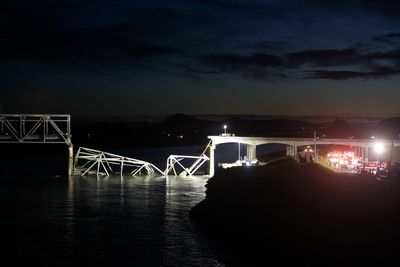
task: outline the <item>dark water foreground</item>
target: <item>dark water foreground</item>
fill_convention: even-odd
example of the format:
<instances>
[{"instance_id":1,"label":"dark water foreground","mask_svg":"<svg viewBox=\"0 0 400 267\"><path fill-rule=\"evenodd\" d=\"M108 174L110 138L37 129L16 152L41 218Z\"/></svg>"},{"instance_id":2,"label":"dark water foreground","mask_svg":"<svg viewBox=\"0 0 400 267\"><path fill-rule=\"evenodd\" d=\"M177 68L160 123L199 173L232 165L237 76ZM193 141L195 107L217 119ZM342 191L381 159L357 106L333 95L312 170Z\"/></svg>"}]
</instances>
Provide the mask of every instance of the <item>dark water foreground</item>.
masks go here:
<instances>
[{"instance_id":1,"label":"dark water foreground","mask_svg":"<svg viewBox=\"0 0 400 267\"><path fill-rule=\"evenodd\" d=\"M190 215L212 234L224 243L224 250L217 253L225 264L237 266L263 265L280 266L288 264L292 266L399 266L400 260L400 177L392 177L379 181L372 177L337 174L314 164L299 164L290 160L284 160L265 167L251 168L234 168L218 172L207 184L206 199L192 209Z\"/></svg>"},{"instance_id":2,"label":"dark water foreground","mask_svg":"<svg viewBox=\"0 0 400 267\"><path fill-rule=\"evenodd\" d=\"M9 175L0 177L0 193L2 262L10 261L5 266L172 266L221 266L215 253L213 240L207 237L189 218L189 210L203 199L207 178L203 177L182 178L178 177L126 177L122 179L117 176L107 178L48 176L23 176Z\"/></svg>"}]
</instances>

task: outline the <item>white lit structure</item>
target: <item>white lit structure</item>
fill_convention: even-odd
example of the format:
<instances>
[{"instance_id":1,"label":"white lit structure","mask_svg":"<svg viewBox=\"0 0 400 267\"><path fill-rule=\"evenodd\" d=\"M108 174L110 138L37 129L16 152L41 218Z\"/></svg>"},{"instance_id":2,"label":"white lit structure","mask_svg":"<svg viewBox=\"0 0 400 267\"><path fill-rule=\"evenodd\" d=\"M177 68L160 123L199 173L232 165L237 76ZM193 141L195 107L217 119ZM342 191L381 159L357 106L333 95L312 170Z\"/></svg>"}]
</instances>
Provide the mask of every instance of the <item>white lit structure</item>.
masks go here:
<instances>
[{"instance_id":1,"label":"white lit structure","mask_svg":"<svg viewBox=\"0 0 400 267\"><path fill-rule=\"evenodd\" d=\"M180 176L185 175L191 176L194 175L203 164L210 159L209 157L205 155L205 154L209 148L211 149L210 144L211 146L211 141L210 141L205 148L200 156L175 155L170 155L167 160L167 164L165 172L164 171L165 176L168 176L170 172L173 172L175 176L178 176L176 166L180 168L177 168L183 170L179 174ZM185 167L183 164L188 162L192 162L190 166L191 167Z\"/></svg>"},{"instance_id":2,"label":"white lit structure","mask_svg":"<svg viewBox=\"0 0 400 267\"><path fill-rule=\"evenodd\" d=\"M209 156L210 154L210 167L209 172L210 176L213 176L215 172L215 151L218 145L226 143L239 143L246 145L246 155L249 160L252 160L256 158L256 152L257 146L268 144L281 144L286 145L286 152L287 156L297 157L298 147L304 146L321 145L342 145L354 147L355 152L355 156L365 162L368 161L368 157L370 148L373 148L376 141L375 139L359 139L349 138L345 139L333 138L307 138L285 137L254 137L244 136L224 135L222 136L207 136L211 140ZM400 146L400 140L382 140L381 138L380 142L384 146L388 146L392 145L394 147Z\"/></svg>"},{"instance_id":3,"label":"white lit structure","mask_svg":"<svg viewBox=\"0 0 400 267\"><path fill-rule=\"evenodd\" d=\"M119 170L119 174L122 176L124 171L128 171L133 176L141 174L143 170L147 175L158 173L163 174L161 170L154 165L148 162L118 155L84 147L80 147L75 157L74 174L84 176L88 174L96 174L97 176L104 175L108 176L111 174L117 174L116 170Z\"/></svg>"},{"instance_id":4,"label":"white lit structure","mask_svg":"<svg viewBox=\"0 0 400 267\"><path fill-rule=\"evenodd\" d=\"M178 177L177 169L176 171L176 166L180 167L183 171L178 175L180 176L185 175L192 176L205 162L209 160L209 157L208 157L204 154L200 156L196 156L174 155L170 155L167 160L167 166L165 172L165 176L169 176L167 175L172 171L176 177L177 175ZM189 168L186 168L183 164L184 159L185 160L193 160L195 161L191 164Z\"/></svg>"}]
</instances>

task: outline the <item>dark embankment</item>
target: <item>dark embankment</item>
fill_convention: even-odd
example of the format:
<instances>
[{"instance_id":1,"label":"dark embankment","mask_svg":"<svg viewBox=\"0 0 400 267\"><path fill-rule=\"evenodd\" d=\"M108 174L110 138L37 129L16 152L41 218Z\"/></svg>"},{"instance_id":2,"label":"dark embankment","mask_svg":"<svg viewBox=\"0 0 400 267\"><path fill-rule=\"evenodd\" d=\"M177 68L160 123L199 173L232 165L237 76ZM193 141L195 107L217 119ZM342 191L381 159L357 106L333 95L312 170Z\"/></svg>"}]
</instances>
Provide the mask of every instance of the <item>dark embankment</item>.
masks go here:
<instances>
[{"instance_id":1,"label":"dark embankment","mask_svg":"<svg viewBox=\"0 0 400 267\"><path fill-rule=\"evenodd\" d=\"M222 242L222 249L216 252L227 265L236 265L247 266L262 262L262 265L283 265L287 263L310 266L346 266L370 264L379 266L399 264L400 220L399 182L393 177L380 181L372 177L337 174L314 163L300 164L290 160L282 160L264 167L234 168L219 171L207 184L206 199L194 207L190 213L191 218L196 221Z\"/></svg>"}]
</instances>

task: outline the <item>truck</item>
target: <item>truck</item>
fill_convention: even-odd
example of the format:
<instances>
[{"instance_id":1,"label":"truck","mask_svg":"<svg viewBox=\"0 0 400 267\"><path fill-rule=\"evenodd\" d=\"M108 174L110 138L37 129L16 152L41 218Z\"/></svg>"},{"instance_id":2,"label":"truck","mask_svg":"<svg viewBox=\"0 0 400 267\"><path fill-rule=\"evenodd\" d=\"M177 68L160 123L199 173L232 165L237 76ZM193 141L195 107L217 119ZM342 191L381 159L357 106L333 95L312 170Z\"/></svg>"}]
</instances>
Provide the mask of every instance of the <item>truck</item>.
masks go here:
<instances>
[{"instance_id":1,"label":"truck","mask_svg":"<svg viewBox=\"0 0 400 267\"><path fill-rule=\"evenodd\" d=\"M385 176L387 176L388 170L388 165L387 163L383 163L376 161L374 162L366 162L360 163L360 164L357 171L361 174L363 173L370 174L382 177Z\"/></svg>"}]
</instances>

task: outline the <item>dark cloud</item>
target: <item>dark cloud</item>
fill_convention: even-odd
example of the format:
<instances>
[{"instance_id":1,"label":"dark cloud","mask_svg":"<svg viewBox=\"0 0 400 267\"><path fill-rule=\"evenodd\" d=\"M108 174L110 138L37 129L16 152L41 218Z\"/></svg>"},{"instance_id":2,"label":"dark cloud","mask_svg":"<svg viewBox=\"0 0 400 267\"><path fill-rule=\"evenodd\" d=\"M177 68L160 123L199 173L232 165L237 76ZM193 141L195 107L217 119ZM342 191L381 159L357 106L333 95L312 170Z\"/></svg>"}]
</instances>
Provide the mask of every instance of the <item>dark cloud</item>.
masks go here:
<instances>
[{"instance_id":1,"label":"dark cloud","mask_svg":"<svg viewBox=\"0 0 400 267\"><path fill-rule=\"evenodd\" d=\"M256 1L258 0L246 1L212 0L191 0L194 2L209 7L210 12L218 11L219 16L228 17L232 14L238 15L241 19L248 20L254 20L259 19L263 20L267 19L280 20L285 20L294 16L299 12L299 7L295 4L288 3L277 1Z\"/></svg>"},{"instance_id":2,"label":"dark cloud","mask_svg":"<svg viewBox=\"0 0 400 267\"><path fill-rule=\"evenodd\" d=\"M345 49L332 49L310 50L299 51L281 55L268 54L264 53L254 52L248 55L229 53L220 53L210 54L202 58L202 62L211 67L221 72L231 72L241 73L242 77L253 79L260 79L266 77L298 77L300 73L306 73L305 79L330 79L334 80L347 79L368 79L372 78L377 79L400 75L400 46L397 45L396 40L400 35L396 33L392 33L374 37L363 43L363 47L358 43ZM274 45L268 43L260 45L249 45L248 48L254 47L257 50L272 49ZM391 44L390 48L398 48L389 50L386 48L381 51L374 45L378 42L382 42ZM368 43L369 49L364 49ZM326 70L320 68L330 68Z\"/></svg>"},{"instance_id":3,"label":"dark cloud","mask_svg":"<svg viewBox=\"0 0 400 267\"><path fill-rule=\"evenodd\" d=\"M125 23L93 27L83 27L73 28L64 26L65 20L60 18L56 18L52 15L46 14L37 19L31 16L24 24L15 23L14 27L3 27L1 31L2 35L0 38L0 60L26 60L42 62L63 64L70 61L79 60L92 61L96 62L101 61L111 61L130 60L155 56L174 54L180 52L180 49L146 40L146 27L139 28L137 25ZM12 24L9 19L8 24ZM31 19L33 23L28 23Z\"/></svg>"},{"instance_id":4,"label":"dark cloud","mask_svg":"<svg viewBox=\"0 0 400 267\"><path fill-rule=\"evenodd\" d=\"M378 42L385 43L391 45L398 45L400 42L400 33L390 33L386 34L374 37L375 38L372 38L373 41Z\"/></svg>"},{"instance_id":5,"label":"dark cloud","mask_svg":"<svg viewBox=\"0 0 400 267\"><path fill-rule=\"evenodd\" d=\"M260 53L255 53L248 55L244 55L228 53L217 53L213 54L207 55L202 58L202 61L209 66L217 69L222 72L236 72L241 73L243 77L248 78L261 79L270 76L281 76L277 70L282 67L283 67L284 63L281 57L275 55Z\"/></svg>"},{"instance_id":6,"label":"dark cloud","mask_svg":"<svg viewBox=\"0 0 400 267\"><path fill-rule=\"evenodd\" d=\"M391 62L394 64L392 65L398 65L400 62L400 47L399 49L387 51L388 52L379 52L369 53L361 56L370 62L371 63L382 61Z\"/></svg>"},{"instance_id":7,"label":"dark cloud","mask_svg":"<svg viewBox=\"0 0 400 267\"><path fill-rule=\"evenodd\" d=\"M252 12L255 14L259 14L268 15L272 17L285 15L291 15L294 13L305 12L308 10L315 13L319 12L321 14L325 13L350 14L358 14L362 13L366 16L379 15L399 20L400 8L400 2L396 0L325 0L306 0L300 1L296 0L278 1L259 1L255 0L249 1L208 0L193 0L196 2L207 4L211 6L239 12Z\"/></svg>"},{"instance_id":8,"label":"dark cloud","mask_svg":"<svg viewBox=\"0 0 400 267\"><path fill-rule=\"evenodd\" d=\"M315 66L343 66L352 65L360 63L360 57L355 49L351 49L336 50L332 49L326 50L309 50L292 53L287 55L287 66L296 68L307 64Z\"/></svg>"},{"instance_id":9,"label":"dark cloud","mask_svg":"<svg viewBox=\"0 0 400 267\"><path fill-rule=\"evenodd\" d=\"M237 49L248 49L258 51L258 53L284 53L284 52L293 48L292 44L286 41L281 40L277 41L271 41L265 40L267 41L262 41L251 43L238 45Z\"/></svg>"},{"instance_id":10,"label":"dark cloud","mask_svg":"<svg viewBox=\"0 0 400 267\"><path fill-rule=\"evenodd\" d=\"M196 73L201 74L217 74L222 72L220 71L210 70L200 69L196 67L190 66L189 65L175 64L176 67L183 69L188 72Z\"/></svg>"},{"instance_id":11,"label":"dark cloud","mask_svg":"<svg viewBox=\"0 0 400 267\"><path fill-rule=\"evenodd\" d=\"M313 8L329 9L334 11L343 12L344 10L356 12L360 13L361 12L371 16L380 15L392 17L396 19L400 19L398 15L400 12L400 2L396 0L322 0L307 0L299 1L293 0L288 2L295 4L300 2L301 5L315 7Z\"/></svg>"},{"instance_id":12,"label":"dark cloud","mask_svg":"<svg viewBox=\"0 0 400 267\"><path fill-rule=\"evenodd\" d=\"M310 79L322 79L337 80L360 79L373 79L384 78L397 75L400 75L400 70L397 71L393 70L374 71L368 72L345 71L330 71L321 70L317 71L313 71L305 78Z\"/></svg>"},{"instance_id":13,"label":"dark cloud","mask_svg":"<svg viewBox=\"0 0 400 267\"><path fill-rule=\"evenodd\" d=\"M380 14L392 17L397 20L400 19L399 17L400 11L400 1L394 0L359 0L356 2L358 2L362 5L364 5L367 10L372 13L380 13Z\"/></svg>"},{"instance_id":14,"label":"dark cloud","mask_svg":"<svg viewBox=\"0 0 400 267\"><path fill-rule=\"evenodd\" d=\"M287 67L296 70L309 69L305 72L310 74L304 78L319 79L331 79L335 80L344 79L367 79L372 78L376 79L400 75L400 33L388 33L390 34L379 35L368 40L356 43L345 49L311 50L300 51L287 54ZM333 70L321 70L322 67L333 68ZM364 70L362 71L354 71L350 69Z\"/></svg>"},{"instance_id":15,"label":"dark cloud","mask_svg":"<svg viewBox=\"0 0 400 267\"><path fill-rule=\"evenodd\" d=\"M320 79L331 79L335 80L344 79L358 79L356 78L367 79L372 78L376 79L400 75L400 50L394 50L386 52L379 52L363 54L354 50L350 50L342 54L343 50L338 51L330 52L327 57L324 53L311 53L319 56L315 58L311 57L307 59L307 53L299 53L303 56L299 57L297 66L308 63L314 63L314 67L335 67L339 70L328 71L324 70L315 70L310 72L310 75L305 78ZM365 69L365 72L342 70L339 68L344 66L352 68ZM333 55L337 55L337 58L334 58Z\"/></svg>"},{"instance_id":16,"label":"dark cloud","mask_svg":"<svg viewBox=\"0 0 400 267\"><path fill-rule=\"evenodd\" d=\"M46 33L40 32L26 32L22 34L11 36L0 42L0 60L30 60L44 62L49 62L75 60L104 61L113 60L127 60L146 57L170 54L179 52L179 49L163 45L155 44L140 40L120 36L104 28L102 29L66 30L59 32Z\"/></svg>"},{"instance_id":17,"label":"dark cloud","mask_svg":"<svg viewBox=\"0 0 400 267\"><path fill-rule=\"evenodd\" d=\"M162 39L152 38L167 31L167 23L158 23L162 21L167 21L174 15L167 11L155 8L134 8L126 9L122 7L129 5L131 1L122 1L106 10L111 1L9 1L0 10L0 60L23 60L62 65L76 61L95 62L113 62L128 61L157 56L167 55L179 53L180 49L164 43Z\"/></svg>"},{"instance_id":18,"label":"dark cloud","mask_svg":"<svg viewBox=\"0 0 400 267\"><path fill-rule=\"evenodd\" d=\"M228 1L220 0L194 0L194 2L196 2L206 4L211 6L223 8L228 9L243 11L244 10L258 11L260 10L260 6L259 5L251 4L243 2Z\"/></svg>"},{"instance_id":19,"label":"dark cloud","mask_svg":"<svg viewBox=\"0 0 400 267\"><path fill-rule=\"evenodd\" d=\"M254 53L250 55L244 55L225 53L219 53L217 54L211 54L206 56L205 59L206 62L215 67L219 68L224 71L231 71L243 68L250 66L261 67L267 67L265 66L276 67L283 66L283 60L279 57L275 55L266 54L258 53Z\"/></svg>"}]
</instances>

